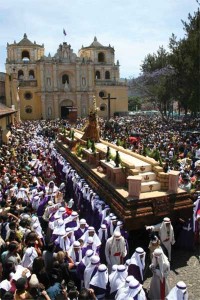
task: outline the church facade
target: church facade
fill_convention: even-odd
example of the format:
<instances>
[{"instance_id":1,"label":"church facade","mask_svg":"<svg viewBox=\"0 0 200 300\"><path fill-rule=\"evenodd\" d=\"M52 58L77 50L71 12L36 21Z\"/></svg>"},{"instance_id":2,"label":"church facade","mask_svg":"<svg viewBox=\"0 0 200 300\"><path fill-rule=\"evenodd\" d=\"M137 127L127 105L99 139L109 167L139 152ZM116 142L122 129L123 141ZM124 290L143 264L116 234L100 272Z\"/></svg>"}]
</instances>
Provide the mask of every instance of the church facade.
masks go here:
<instances>
[{"instance_id":1,"label":"church facade","mask_svg":"<svg viewBox=\"0 0 200 300\"><path fill-rule=\"evenodd\" d=\"M128 88L125 82L120 82L120 66L118 60L115 64L115 51L113 47L101 45L95 37L93 42L87 47L82 47L76 55L70 45L65 42L60 44L55 55L45 55L44 44L40 45L28 39L25 33L23 38L19 43L7 44L6 75L6 105L13 107L19 111L21 120L52 119L59 118L75 120L80 117L87 117L93 103L93 96L96 96L96 104L99 109L98 114L101 117L106 118L113 115L118 112L121 113L128 111Z\"/></svg>"}]
</instances>

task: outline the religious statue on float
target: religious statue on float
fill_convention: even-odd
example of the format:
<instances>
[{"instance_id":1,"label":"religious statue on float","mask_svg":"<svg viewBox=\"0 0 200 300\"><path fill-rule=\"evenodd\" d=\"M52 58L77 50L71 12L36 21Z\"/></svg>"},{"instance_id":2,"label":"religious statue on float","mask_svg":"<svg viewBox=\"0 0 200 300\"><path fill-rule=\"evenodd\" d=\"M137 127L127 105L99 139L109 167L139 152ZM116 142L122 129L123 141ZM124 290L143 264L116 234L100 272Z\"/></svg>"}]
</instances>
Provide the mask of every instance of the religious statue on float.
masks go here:
<instances>
[{"instance_id":1,"label":"religious statue on float","mask_svg":"<svg viewBox=\"0 0 200 300\"><path fill-rule=\"evenodd\" d=\"M86 141L89 139L92 141L97 142L99 142L100 136L100 130L98 122L97 108L96 103L96 99L94 95L93 97L93 106L90 111L89 116L88 124L85 129L83 134L82 139Z\"/></svg>"}]
</instances>

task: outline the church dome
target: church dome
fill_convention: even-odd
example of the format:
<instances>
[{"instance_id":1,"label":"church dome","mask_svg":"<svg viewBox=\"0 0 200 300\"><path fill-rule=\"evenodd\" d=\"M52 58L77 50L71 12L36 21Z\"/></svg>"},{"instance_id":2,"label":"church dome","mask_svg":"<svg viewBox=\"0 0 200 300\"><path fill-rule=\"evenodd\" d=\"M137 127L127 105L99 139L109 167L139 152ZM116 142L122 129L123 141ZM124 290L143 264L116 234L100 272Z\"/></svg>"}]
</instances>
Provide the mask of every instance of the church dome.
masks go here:
<instances>
[{"instance_id":1,"label":"church dome","mask_svg":"<svg viewBox=\"0 0 200 300\"><path fill-rule=\"evenodd\" d=\"M103 45L99 43L96 37L95 35L94 40L89 47L93 48L93 47L97 48L95 47L105 47Z\"/></svg>"},{"instance_id":2,"label":"church dome","mask_svg":"<svg viewBox=\"0 0 200 300\"><path fill-rule=\"evenodd\" d=\"M16 45L23 46L30 46L34 45L27 37L26 33L25 32L23 39Z\"/></svg>"}]
</instances>

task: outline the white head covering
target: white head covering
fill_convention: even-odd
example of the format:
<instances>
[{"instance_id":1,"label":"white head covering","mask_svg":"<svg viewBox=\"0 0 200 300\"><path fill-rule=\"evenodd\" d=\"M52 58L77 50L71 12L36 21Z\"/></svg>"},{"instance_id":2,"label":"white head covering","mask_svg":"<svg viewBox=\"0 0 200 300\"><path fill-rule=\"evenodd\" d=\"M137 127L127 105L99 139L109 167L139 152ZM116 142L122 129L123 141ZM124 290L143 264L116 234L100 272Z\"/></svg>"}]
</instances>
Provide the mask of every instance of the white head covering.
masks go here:
<instances>
[{"instance_id":1,"label":"white head covering","mask_svg":"<svg viewBox=\"0 0 200 300\"><path fill-rule=\"evenodd\" d=\"M166 298L168 300L188 300L188 293L186 284L182 281L179 281L174 288L173 287Z\"/></svg>"},{"instance_id":2,"label":"white head covering","mask_svg":"<svg viewBox=\"0 0 200 300\"><path fill-rule=\"evenodd\" d=\"M108 283L108 270L106 266L107 265L102 264L101 263L98 267L97 273L94 275L90 282L91 285L98 287L102 289L106 290L106 287Z\"/></svg>"},{"instance_id":3,"label":"white head covering","mask_svg":"<svg viewBox=\"0 0 200 300\"><path fill-rule=\"evenodd\" d=\"M60 206L62 207L59 207L57 211L55 212L54 217L56 219L57 219L61 218L64 213L66 212L64 207Z\"/></svg>"},{"instance_id":4,"label":"white head covering","mask_svg":"<svg viewBox=\"0 0 200 300\"><path fill-rule=\"evenodd\" d=\"M114 215L114 213L110 213L109 215L104 218L104 220L109 226L111 222L111 217L115 216Z\"/></svg>"},{"instance_id":5,"label":"white head covering","mask_svg":"<svg viewBox=\"0 0 200 300\"><path fill-rule=\"evenodd\" d=\"M126 293L128 290L129 284L132 279L134 279L134 276L132 275L128 275L130 276L127 276L125 281L124 286L121 287L118 291L116 295L116 299L119 300L117 299L123 299L121 300L125 299L123 297L121 298L122 297L119 298L119 295Z\"/></svg>"},{"instance_id":6,"label":"white head covering","mask_svg":"<svg viewBox=\"0 0 200 300\"><path fill-rule=\"evenodd\" d=\"M139 292L140 294L140 298L138 298L142 300L146 300L146 297L144 292L142 288L142 286L135 278L130 281L129 286L127 292L124 296L127 297L131 297L132 299L137 295L138 295Z\"/></svg>"},{"instance_id":7,"label":"white head covering","mask_svg":"<svg viewBox=\"0 0 200 300\"><path fill-rule=\"evenodd\" d=\"M18 200L19 198L20 200L20 198L24 200L28 199L27 192L28 191L24 188L20 188L16 196Z\"/></svg>"},{"instance_id":8,"label":"white head covering","mask_svg":"<svg viewBox=\"0 0 200 300\"><path fill-rule=\"evenodd\" d=\"M108 237L107 228L105 224L101 224L100 229L98 231L98 236L100 240L102 240L103 232L105 232L105 239L106 241Z\"/></svg>"},{"instance_id":9,"label":"white head covering","mask_svg":"<svg viewBox=\"0 0 200 300\"><path fill-rule=\"evenodd\" d=\"M89 237L89 233L90 231L94 231L95 232L95 231L94 227L90 227L92 226L88 227L88 230L82 235L80 239L83 240L84 244L85 247L87 244L88 239ZM94 244L97 248L98 247L101 245L101 242L99 238L96 233L94 233L93 238Z\"/></svg>"},{"instance_id":10,"label":"white head covering","mask_svg":"<svg viewBox=\"0 0 200 300\"><path fill-rule=\"evenodd\" d=\"M124 285L127 275L127 271L125 266L123 265L118 265L117 270L114 274L114 276L110 279L109 277L110 281L110 292L111 294L116 291L120 289Z\"/></svg>"},{"instance_id":11,"label":"white head covering","mask_svg":"<svg viewBox=\"0 0 200 300\"><path fill-rule=\"evenodd\" d=\"M25 252L22 259L21 264L23 267L28 268L32 268L32 265L35 258L39 256L38 255L34 247L28 247Z\"/></svg>"},{"instance_id":12,"label":"white head covering","mask_svg":"<svg viewBox=\"0 0 200 300\"><path fill-rule=\"evenodd\" d=\"M87 240L87 244L93 244L94 242L94 240L92 236L89 236Z\"/></svg>"},{"instance_id":13,"label":"white head covering","mask_svg":"<svg viewBox=\"0 0 200 300\"><path fill-rule=\"evenodd\" d=\"M41 228L40 222L37 216L32 216L31 221L31 226L33 226L35 224L39 225Z\"/></svg>"},{"instance_id":14,"label":"white head covering","mask_svg":"<svg viewBox=\"0 0 200 300\"><path fill-rule=\"evenodd\" d=\"M53 233L54 235L58 235L61 236L66 234L65 227L65 225L63 219L59 219L58 221L54 222L54 226Z\"/></svg>"},{"instance_id":15,"label":"white head covering","mask_svg":"<svg viewBox=\"0 0 200 300\"><path fill-rule=\"evenodd\" d=\"M114 227L113 222L115 221L116 223L117 219L117 218L114 214L111 218L110 216L110 224L109 228L110 234L111 236L114 232Z\"/></svg>"},{"instance_id":16,"label":"white head covering","mask_svg":"<svg viewBox=\"0 0 200 300\"><path fill-rule=\"evenodd\" d=\"M54 181L50 181L47 185L46 190L47 194L51 193L49 194L55 193L58 189L59 188L55 185ZM52 184L52 187L49 186Z\"/></svg>"},{"instance_id":17,"label":"white head covering","mask_svg":"<svg viewBox=\"0 0 200 300\"><path fill-rule=\"evenodd\" d=\"M104 209L103 209L101 213L102 213L102 216L101 225L106 217L106 214L107 212L110 208L107 204Z\"/></svg>"},{"instance_id":18,"label":"white head covering","mask_svg":"<svg viewBox=\"0 0 200 300\"><path fill-rule=\"evenodd\" d=\"M34 196L31 201L32 203L32 208L35 210L37 210L39 206L40 201L40 197L37 195L38 196Z\"/></svg>"},{"instance_id":19,"label":"white head covering","mask_svg":"<svg viewBox=\"0 0 200 300\"><path fill-rule=\"evenodd\" d=\"M124 252L125 246L125 241L120 232L116 231L110 239L111 239L110 255L113 256L114 256L116 252L122 252L120 253Z\"/></svg>"},{"instance_id":20,"label":"white head covering","mask_svg":"<svg viewBox=\"0 0 200 300\"><path fill-rule=\"evenodd\" d=\"M113 264L115 265L112 265L112 269L110 274L109 277L109 283L111 281L114 275L117 270L118 265L117 264Z\"/></svg>"},{"instance_id":21,"label":"white head covering","mask_svg":"<svg viewBox=\"0 0 200 300\"><path fill-rule=\"evenodd\" d=\"M78 262L81 262L82 258L82 254L80 242L78 241L74 241L74 242L69 249L68 253L70 257L71 257L73 261L77 263L76 260L76 256L74 248L79 248L78 255L79 257Z\"/></svg>"},{"instance_id":22,"label":"white head covering","mask_svg":"<svg viewBox=\"0 0 200 300\"><path fill-rule=\"evenodd\" d=\"M58 238L59 243L60 247L63 251L68 251L70 247L73 243L75 241L73 228L68 227L65 229L66 233L66 234ZM71 232L72 234L73 235L69 238L68 236Z\"/></svg>"},{"instance_id":23,"label":"white head covering","mask_svg":"<svg viewBox=\"0 0 200 300\"><path fill-rule=\"evenodd\" d=\"M80 219L79 224L81 225L85 224L83 225L87 225L87 223L85 219Z\"/></svg>"},{"instance_id":24,"label":"white head covering","mask_svg":"<svg viewBox=\"0 0 200 300\"><path fill-rule=\"evenodd\" d=\"M88 289L89 288L89 284L92 278L91 277L94 270L98 265L100 263L100 259L99 256L95 255L94 254L91 258L91 259L90 263L86 266L84 273L84 287Z\"/></svg>"},{"instance_id":25,"label":"white head covering","mask_svg":"<svg viewBox=\"0 0 200 300\"><path fill-rule=\"evenodd\" d=\"M130 265L132 265L133 264L138 266L140 270L140 274L143 281L143 273L145 266L145 260L146 252L142 249L144 248L138 247L135 251L130 260ZM142 259L141 256L139 255L143 255Z\"/></svg>"},{"instance_id":26,"label":"white head covering","mask_svg":"<svg viewBox=\"0 0 200 300\"><path fill-rule=\"evenodd\" d=\"M114 231L118 231L121 232L121 228L123 225L123 223L120 219L118 222L117 220L117 225Z\"/></svg>"},{"instance_id":27,"label":"white head covering","mask_svg":"<svg viewBox=\"0 0 200 300\"><path fill-rule=\"evenodd\" d=\"M77 225L78 226L74 227L74 231L75 230L79 228L79 222L78 218L79 214L75 211L73 211L69 217L68 217L64 220L65 224L67 224L72 221L76 218L77 218Z\"/></svg>"},{"instance_id":28,"label":"white head covering","mask_svg":"<svg viewBox=\"0 0 200 300\"><path fill-rule=\"evenodd\" d=\"M173 243L174 243L174 231L172 226L171 223L170 219L166 217L167 218L164 218L160 228L160 237L161 241L163 241L169 238L170 242ZM167 228L166 224L170 224L169 228L168 226Z\"/></svg>"},{"instance_id":29,"label":"white head covering","mask_svg":"<svg viewBox=\"0 0 200 300\"><path fill-rule=\"evenodd\" d=\"M169 267L168 268L171 268L168 266L170 266L168 259L164 253L163 253L162 249L158 248L156 248L153 253L152 264L152 265L156 266L157 264L158 263L161 275L160 280L163 281L164 275L164 265ZM156 260L157 257L157 262Z\"/></svg>"},{"instance_id":30,"label":"white head covering","mask_svg":"<svg viewBox=\"0 0 200 300\"><path fill-rule=\"evenodd\" d=\"M91 259L91 258L94 254L94 251L92 249L88 249L86 252L86 254L84 258L82 259L82 263L86 266L90 263Z\"/></svg>"},{"instance_id":31,"label":"white head covering","mask_svg":"<svg viewBox=\"0 0 200 300\"><path fill-rule=\"evenodd\" d=\"M40 226L40 224L39 226L36 222L35 224L33 224L32 228L35 233L37 234L40 239L43 238L42 228Z\"/></svg>"}]
</instances>

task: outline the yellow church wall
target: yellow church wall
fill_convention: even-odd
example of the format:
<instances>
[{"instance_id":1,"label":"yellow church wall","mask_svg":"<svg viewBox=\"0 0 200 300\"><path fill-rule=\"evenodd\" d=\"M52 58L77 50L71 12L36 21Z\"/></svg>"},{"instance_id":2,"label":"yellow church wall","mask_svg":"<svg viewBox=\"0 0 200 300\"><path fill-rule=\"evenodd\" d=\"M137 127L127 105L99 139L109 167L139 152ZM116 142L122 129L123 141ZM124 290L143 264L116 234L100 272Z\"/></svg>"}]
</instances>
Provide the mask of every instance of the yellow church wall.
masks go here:
<instances>
[{"instance_id":1,"label":"yellow church wall","mask_svg":"<svg viewBox=\"0 0 200 300\"><path fill-rule=\"evenodd\" d=\"M111 98L117 98L115 99L111 99L110 102L110 115L113 116L114 114L114 112L127 112L128 110L128 104L127 100L128 94L128 90L126 86L113 86L115 87L109 86L109 88L106 86L101 86L101 88L96 89L96 91L97 107L100 107L103 103L107 107L106 111L103 111L99 110L98 113L100 117L107 117L108 115L108 100L104 99L103 99L99 96L99 92L102 91L104 91L106 95L105 97L107 97L109 92Z\"/></svg>"},{"instance_id":2,"label":"yellow church wall","mask_svg":"<svg viewBox=\"0 0 200 300\"><path fill-rule=\"evenodd\" d=\"M99 92L103 90L106 94L110 93L112 98L116 96L117 100L111 100L111 116L116 112L123 111L128 111L128 96L127 87L119 82L119 63L115 64L115 53L112 47L107 47L101 46L96 39L93 46L89 48L82 48L79 52L78 56L72 51L71 46L66 43L60 45L54 57L48 56L44 56L44 47L40 45L32 44L24 34L23 40L18 43L7 46L8 56L6 66L7 74L13 72L10 84L8 74L6 82L6 93L7 105L15 104L16 110L20 104L21 119L25 120L29 119L32 120L36 119L61 117L61 106L69 106L73 101L73 106L77 107L78 116L84 116L88 114L88 110L92 103L92 96L96 94L98 107L103 103L107 105L107 100L102 100L99 96ZM30 61L22 62L22 50L28 50L30 54ZM66 73L69 77L69 86L63 84L62 77ZM105 61L101 62L98 61L98 55L100 52L105 54ZM23 80L18 81L18 70L23 70L24 76ZM99 111L99 116L107 117L108 113L108 106L106 111ZM101 80L96 80L95 75L97 69L101 74ZM30 80L29 73L30 70L34 70L35 78ZM23 96L27 92L31 93L32 97L28 100ZM105 72L110 71L110 79L105 79ZM19 84L19 94L20 102L17 102L17 88ZM32 113L25 112L27 105L32 109ZM15 74L12 70L15 65ZM82 61L82 57L87 58ZM14 64L11 58L15 60Z\"/></svg>"}]
</instances>

